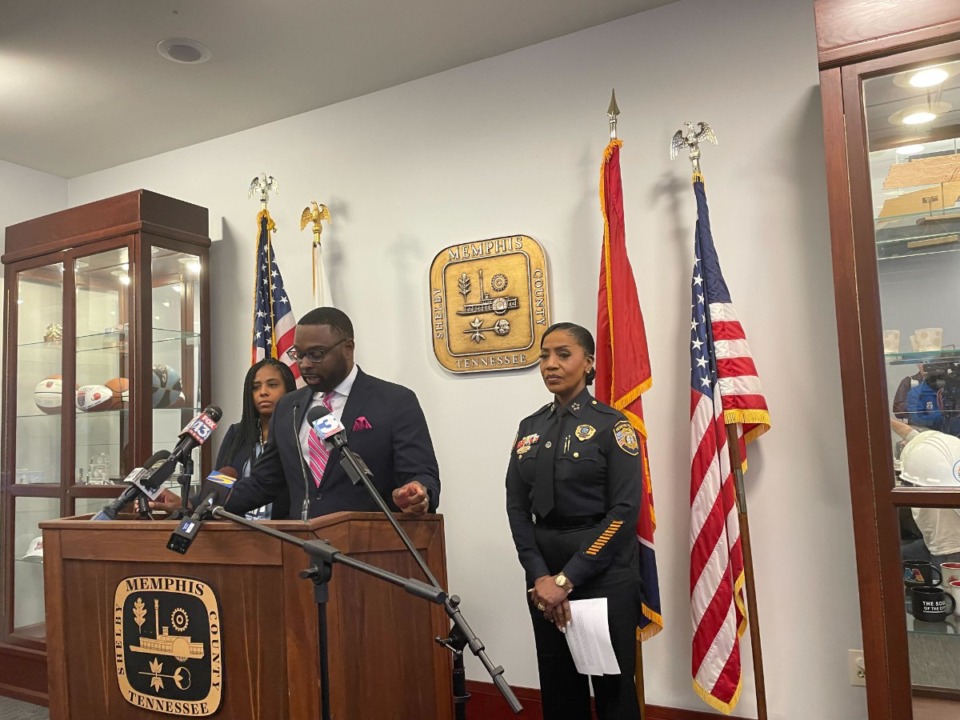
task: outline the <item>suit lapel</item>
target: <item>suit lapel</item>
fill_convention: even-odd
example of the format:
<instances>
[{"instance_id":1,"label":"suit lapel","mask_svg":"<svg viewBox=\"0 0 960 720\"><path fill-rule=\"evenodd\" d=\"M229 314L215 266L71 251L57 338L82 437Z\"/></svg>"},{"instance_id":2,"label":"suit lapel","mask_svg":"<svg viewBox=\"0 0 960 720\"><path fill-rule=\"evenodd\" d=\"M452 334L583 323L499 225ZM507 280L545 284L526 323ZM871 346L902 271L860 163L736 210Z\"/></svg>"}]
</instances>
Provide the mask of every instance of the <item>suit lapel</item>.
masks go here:
<instances>
[{"instance_id":1,"label":"suit lapel","mask_svg":"<svg viewBox=\"0 0 960 720\"><path fill-rule=\"evenodd\" d=\"M348 437L351 435L355 422L361 414L362 409L370 393L371 387L368 376L358 367L358 374L353 384L341 417L341 422L344 427Z\"/></svg>"},{"instance_id":2,"label":"suit lapel","mask_svg":"<svg viewBox=\"0 0 960 720\"><path fill-rule=\"evenodd\" d=\"M312 403L313 391L310 387L305 387L294 391L294 403L296 408L295 419L295 428L298 434L302 425L305 416Z\"/></svg>"}]
</instances>

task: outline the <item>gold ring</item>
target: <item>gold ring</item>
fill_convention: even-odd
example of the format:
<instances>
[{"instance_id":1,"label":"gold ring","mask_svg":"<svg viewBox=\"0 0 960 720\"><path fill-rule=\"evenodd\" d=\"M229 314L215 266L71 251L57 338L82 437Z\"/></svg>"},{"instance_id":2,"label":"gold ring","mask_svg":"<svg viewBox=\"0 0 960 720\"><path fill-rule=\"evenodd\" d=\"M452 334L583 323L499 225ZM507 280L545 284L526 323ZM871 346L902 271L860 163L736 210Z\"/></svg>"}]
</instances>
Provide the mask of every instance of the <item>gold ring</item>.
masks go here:
<instances>
[{"instance_id":1,"label":"gold ring","mask_svg":"<svg viewBox=\"0 0 960 720\"><path fill-rule=\"evenodd\" d=\"M537 606L538 610L543 611L545 610L545 607L543 603L538 603Z\"/></svg>"}]
</instances>

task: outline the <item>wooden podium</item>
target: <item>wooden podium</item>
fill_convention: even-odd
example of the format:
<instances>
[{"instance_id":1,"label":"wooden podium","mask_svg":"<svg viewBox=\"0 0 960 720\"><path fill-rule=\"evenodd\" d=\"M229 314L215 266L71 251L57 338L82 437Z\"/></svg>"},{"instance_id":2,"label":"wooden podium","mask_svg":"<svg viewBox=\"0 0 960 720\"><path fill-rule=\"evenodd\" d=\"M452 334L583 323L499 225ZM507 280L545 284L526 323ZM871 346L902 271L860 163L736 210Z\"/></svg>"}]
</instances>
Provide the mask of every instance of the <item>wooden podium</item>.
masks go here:
<instances>
[{"instance_id":1,"label":"wooden podium","mask_svg":"<svg viewBox=\"0 0 960 720\"><path fill-rule=\"evenodd\" d=\"M216 716L231 720L264 719L316 720L321 717L318 648L318 616L313 583L298 576L311 562L301 548L229 522L206 522L185 556L165 549L177 522L125 520L102 522L71 518L43 523L50 713L52 720L100 718L151 718L210 714L216 694ZM447 636L450 623L442 607L407 594L403 589L335 563L327 607L331 708L336 720L391 719L453 719L451 652L433 642L436 636ZM375 513L339 513L304 522L274 521L266 524L304 539L323 539L347 555L405 577L426 580L385 518ZM440 584L446 586L445 555L442 516L400 520Z\"/></svg>"}]
</instances>

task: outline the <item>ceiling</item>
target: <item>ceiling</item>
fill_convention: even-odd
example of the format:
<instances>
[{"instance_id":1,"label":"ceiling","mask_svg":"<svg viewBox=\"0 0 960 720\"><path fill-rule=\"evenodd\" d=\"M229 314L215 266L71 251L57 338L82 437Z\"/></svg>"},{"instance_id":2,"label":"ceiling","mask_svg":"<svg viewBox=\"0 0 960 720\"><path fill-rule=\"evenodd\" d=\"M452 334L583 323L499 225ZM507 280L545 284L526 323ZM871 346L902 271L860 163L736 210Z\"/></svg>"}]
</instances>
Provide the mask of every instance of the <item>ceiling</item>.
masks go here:
<instances>
[{"instance_id":1,"label":"ceiling","mask_svg":"<svg viewBox=\"0 0 960 720\"><path fill-rule=\"evenodd\" d=\"M67 179L271 122L667 4L673 0L287 0L272 2L247 0L0 0L0 159ZM156 45L168 38L188 38L204 44L213 53L209 61L193 66L162 59Z\"/></svg>"},{"instance_id":2,"label":"ceiling","mask_svg":"<svg viewBox=\"0 0 960 720\"><path fill-rule=\"evenodd\" d=\"M910 144L957 138L960 131L960 61L956 61L913 68L897 73L883 75L866 79L863 84L864 102L870 151L887 149ZM948 78L929 88L910 87L908 80L912 75L926 67L935 67L948 72ZM902 123L902 116L911 112L925 109L934 110L937 114L933 121L918 125L907 125Z\"/></svg>"}]
</instances>

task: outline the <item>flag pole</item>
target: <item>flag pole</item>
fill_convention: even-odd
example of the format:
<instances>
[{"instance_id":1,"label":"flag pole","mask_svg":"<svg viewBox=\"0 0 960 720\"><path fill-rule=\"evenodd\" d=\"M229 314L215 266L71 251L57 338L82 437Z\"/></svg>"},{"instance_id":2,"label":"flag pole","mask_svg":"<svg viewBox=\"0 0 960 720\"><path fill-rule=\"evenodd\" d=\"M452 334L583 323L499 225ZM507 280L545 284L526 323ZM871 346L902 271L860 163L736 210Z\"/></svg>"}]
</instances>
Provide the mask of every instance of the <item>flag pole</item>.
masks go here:
<instances>
[{"instance_id":1,"label":"flag pole","mask_svg":"<svg viewBox=\"0 0 960 720\"><path fill-rule=\"evenodd\" d=\"M732 469L734 474L741 545L743 556L748 618L757 702L758 720L767 720L767 710L761 642L756 595L751 542L739 442L736 425L727 424L727 442Z\"/></svg>"},{"instance_id":2,"label":"flag pole","mask_svg":"<svg viewBox=\"0 0 960 720\"><path fill-rule=\"evenodd\" d=\"M758 720L768 720L764 672L758 610L757 605L751 541L745 490L743 479L743 466L740 450L740 439L737 432L737 424L726 424L728 453L734 477L741 547L744 569L744 582L746 590L747 616L753 664L758 716ZM675 159L682 148L689 147L689 155L694 181L703 179L700 163L701 154L700 144L705 141L718 146L716 134L705 121L695 124L686 122L687 132L678 129L671 140L671 160Z\"/></svg>"},{"instance_id":3,"label":"flag pole","mask_svg":"<svg viewBox=\"0 0 960 720\"><path fill-rule=\"evenodd\" d=\"M308 224L313 223L312 262L312 284L314 307L320 307L329 304L326 300L328 290L325 286L321 244L322 220L332 223L330 212L326 205L315 201L310 201L310 205L304 208L301 215L301 232L305 229Z\"/></svg>"},{"instance_id":4,"label":"flag pole","mask_svg":"<svg viewBox=\"0 0 960 720\"><path fill-rule=\"evenodd\" d=\"M642 642L638 634L636 645L635 685L640 712L640 720L646 720L646 707ZM618 116L620 112L615 95L615 89L612 89L610 102L607 110L609 127L609 136L611 141L618 139L617 128Z\"/></svg>"}]
</instances>

